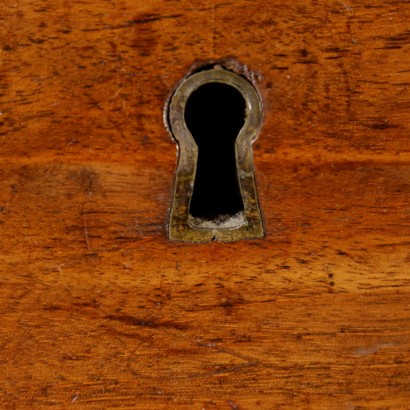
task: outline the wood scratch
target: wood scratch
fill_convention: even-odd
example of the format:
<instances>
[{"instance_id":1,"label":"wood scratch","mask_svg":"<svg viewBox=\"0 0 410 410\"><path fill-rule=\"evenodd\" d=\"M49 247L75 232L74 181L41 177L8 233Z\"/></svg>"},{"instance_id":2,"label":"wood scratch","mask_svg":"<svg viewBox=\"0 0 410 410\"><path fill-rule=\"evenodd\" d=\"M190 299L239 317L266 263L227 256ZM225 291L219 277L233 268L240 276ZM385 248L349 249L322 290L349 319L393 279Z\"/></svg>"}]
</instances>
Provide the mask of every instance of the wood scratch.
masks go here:
<instances>
[{"instance_id":1,"label":"wood scratch","mask_svg":"<svg viewBox=\"0 0 410 410\"><path fill-rule=\"evenodd\" d=\"M87 222L87 215L85 211L85 204L83 204L82 208L83 226L83 230L84 238L86 243L87 249L87 251L91 251L89 237Z\"/></svg>"},{"instance_id":2,"label":"wood scratch","mask_svg":"<svg viewBox=\"0 0 410 410\"><path fill-rule=\"evenodd\" d=\"M159 381L162 380L181 380L201 378L207 378L215 376L221 376L229 374L243 371L254 366L258 366L259 362L251 362L247 363L244 363L232 366L224 367L218 369L213 371L209 371L190 373L187 374L175 373L164 376L150 376L146 374L142 376L146 379ZM133 369L129 369L132 374L137 376L142 377L141 373Z\"/></svg>"},{"instance_id":3,"label":"wood scratch","mask_svg":"<svg viewBox=\"0 0 410 410\"><path fill-rule=\"evenodd\" d=\"M217 344L213 343L209 343L199 342L198 345L201 346L210 348L220 353L223 353L232 356L232 357L246 361L248 364L251 363L254 365L258 364L260 362L258 360L252 357L245 355L241 354L230 349L219 346Z\"/></svg>"},{"instance_id":4,"label":"wood scratch","mask_svg":"<svg viewBox=\"0 0 410 410\"><path fill-rule=\"evenodd\" d=\"M173 379L177 378L182 379L186 379L203 378L215 376L221 376L232 373L239 372L251 367L258 366L259 363L256 361L252 362L249 362L236 365L227 367L223 367L217 370L209 372L203 372L193 373L177 377L173 377Z\"/></svg>"}]
</instances>

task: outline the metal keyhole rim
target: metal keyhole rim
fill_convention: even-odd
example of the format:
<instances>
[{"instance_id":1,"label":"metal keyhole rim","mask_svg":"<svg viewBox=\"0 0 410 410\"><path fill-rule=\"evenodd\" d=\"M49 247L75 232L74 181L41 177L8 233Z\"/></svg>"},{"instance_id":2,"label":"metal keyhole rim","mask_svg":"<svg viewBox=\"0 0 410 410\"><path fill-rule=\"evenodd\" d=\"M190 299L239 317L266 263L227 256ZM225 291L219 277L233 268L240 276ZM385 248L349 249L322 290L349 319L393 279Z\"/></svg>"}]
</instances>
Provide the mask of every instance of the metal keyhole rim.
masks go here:
<instances>
[{"instance_id":1,"label":"metal keyhole rim","mask_svg":"<svg viewBox=\"0 0 410 410\"><path fill-rule=\"evenodd\" d=\"M169 129L179 148L179 154L173 202L170 214L168 229L169 239L193 242L206 242L210 240L233 241L241 239L259 238L263 236L263 225L257 197L254 176L253 156L251 146L258 136L262 123L262 100L256 88L245 78L216 64L212 69L197 72L184 79L177 87L166 108L168 112L167 116ZM235 152L238 180L244 205L244 220L241 225L233 228L223 228L203 229L192 226L189 222L190 218L189 211L195 177L198 152L198 147L185 122L185 110L186 104L191 94L200 87L209 83L221 83L232 86L240 92L245 102L245 119L244 124L239 133L235 143Z\"/></svg>"}]
</instances>

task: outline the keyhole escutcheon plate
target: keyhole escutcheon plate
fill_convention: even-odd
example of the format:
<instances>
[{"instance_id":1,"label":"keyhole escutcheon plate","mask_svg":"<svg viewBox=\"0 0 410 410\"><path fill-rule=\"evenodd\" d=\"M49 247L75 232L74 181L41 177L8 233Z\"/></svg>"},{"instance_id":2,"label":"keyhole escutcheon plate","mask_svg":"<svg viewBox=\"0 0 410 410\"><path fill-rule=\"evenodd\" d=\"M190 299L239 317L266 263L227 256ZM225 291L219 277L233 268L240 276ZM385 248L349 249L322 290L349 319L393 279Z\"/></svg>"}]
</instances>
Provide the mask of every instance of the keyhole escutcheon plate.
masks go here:
<instances>
[{"instance_id":1,"label":"keyhole escutcheon plate","mask_svg":"<svg viewBox=\"0 0 410 410\"><path fill-rule=\"evenodd\" d=\"M225 241L234 241L244 239L254 239L263 237L264 232L260 208L258 201L255 180L252 148L252 144L258 136L262 121L262 103L259 93L251 82L246 78L219 65L215 65L210 68L199 71L187 77L179 83L166 106L165 116L168 128L178 145L179 151L173 199L168 222L168 235L171 240L191 242L207 242L212 240ZM234 171L241 198L241 205L238 212L198 218L191 211L191 203L195 187L198 164L199 147L186 121L186 111L187 103L194 92L207 84L224 84L239 92L243 99L244 112L237 114L243 116L243 123L234 142ZM201 180L212 184L212 179L202 175ZM215 126L223 125L224 118L222 114ZM208 199L212 201L219 201L218 197Z\"/></svg>"}]
</instances>

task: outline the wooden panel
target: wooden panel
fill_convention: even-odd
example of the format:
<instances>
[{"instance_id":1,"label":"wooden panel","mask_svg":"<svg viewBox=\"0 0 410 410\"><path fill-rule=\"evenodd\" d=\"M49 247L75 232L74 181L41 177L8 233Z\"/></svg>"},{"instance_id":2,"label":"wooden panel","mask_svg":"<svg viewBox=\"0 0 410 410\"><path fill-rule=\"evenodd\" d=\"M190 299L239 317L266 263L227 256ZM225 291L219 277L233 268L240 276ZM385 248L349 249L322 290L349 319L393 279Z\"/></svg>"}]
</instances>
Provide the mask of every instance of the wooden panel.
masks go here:
<instances>
[{"instance_id":1,"label":"wooden panel","mask_svg":"<svg viewBox=\"0 0 410 410\"><path fill-rule=\"evenodd\" d=\"M398 409L408 408L410 377L409 355L410 209L410 4L405 1L220 1L65 1L30 0L0 4L1 87L0 108L0 298L1 326L0 401L2 408L76 407L80 408L203 409L341 408ZM195 245L167 241L166 218L170 202L176 162L176 147L163 126L163 106L172 89L194 62L232 56L253 70L265 105L264 127L254 149L257 184L266 227L266 237L261 240Z\"/></svg>"}]
</instances>

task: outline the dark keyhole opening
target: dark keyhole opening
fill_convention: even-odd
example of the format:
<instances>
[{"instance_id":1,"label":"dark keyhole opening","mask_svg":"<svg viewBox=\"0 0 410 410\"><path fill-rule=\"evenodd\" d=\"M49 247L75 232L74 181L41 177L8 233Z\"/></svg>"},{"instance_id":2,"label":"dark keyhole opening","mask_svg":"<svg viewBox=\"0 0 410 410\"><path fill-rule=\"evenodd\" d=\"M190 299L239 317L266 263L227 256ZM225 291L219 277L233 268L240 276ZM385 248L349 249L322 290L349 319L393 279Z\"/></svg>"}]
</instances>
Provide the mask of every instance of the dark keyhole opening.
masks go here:
<instances>
[{"instance_id":1,"label":"dark keyhole opening","mask_svg":"<svg viewBox=\"0 0 410 410\"><path fill-rule=\"evenodd\" d=\"M201 86L192 93L187 101L185 111L185 122L198 147L197 166L194 185L189 212L191 216L205 220L214 221L220 218L232 216L245 209L240 190L237 172L235 149L235 142L239 133L245 122L246 103L241 93L232 86L222 83L211 82Z\"/></svg>"}]
</instances>

